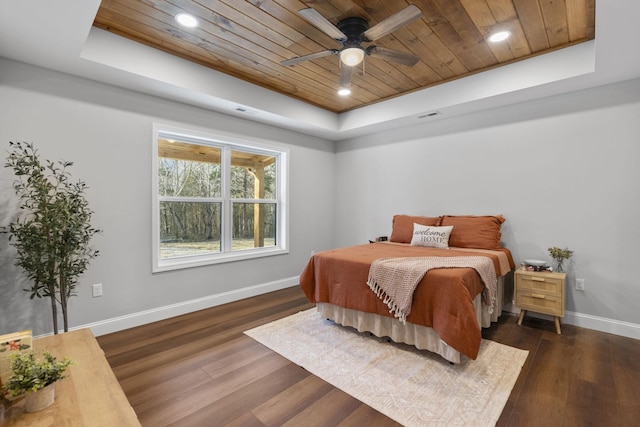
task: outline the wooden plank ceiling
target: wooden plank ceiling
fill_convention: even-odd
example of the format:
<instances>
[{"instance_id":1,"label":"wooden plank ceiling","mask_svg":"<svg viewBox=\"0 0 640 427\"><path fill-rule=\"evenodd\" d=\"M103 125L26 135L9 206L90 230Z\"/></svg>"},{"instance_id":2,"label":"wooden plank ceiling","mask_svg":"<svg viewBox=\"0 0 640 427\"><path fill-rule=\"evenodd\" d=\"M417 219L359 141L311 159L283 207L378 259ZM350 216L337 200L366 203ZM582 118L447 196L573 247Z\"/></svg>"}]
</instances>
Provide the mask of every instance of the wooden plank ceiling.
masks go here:
<instances>
[{"instance_id":1,"label":"wooden plank ceiling","mask_svg":"<svg viewBox=\"0 0 640 427\"><path fill-rule=\"evenodd\" d=\"M94 22L95 26L238 78L338 113L353 109L582 42L595 38L595 0L309 0L103 0ZM364 70L357 66L353 78L351 96L338 96L339 61L337 55L328 56L286 67L280 61L329 49L340 49L340 44L305 20L297 11L311 6L334 24L348 17L359 17L368 20L370 27L410 5L416 5L423 13L423 17L369 44L414 54L421 59L412 67L366 56ZM177 24L173 16L180 12L187 12L196 16L200 24L196 29L187 29ZM496 29L506 29L513 35L503 43L487 42L488 35Z\"/></svg>"}]
</instances>

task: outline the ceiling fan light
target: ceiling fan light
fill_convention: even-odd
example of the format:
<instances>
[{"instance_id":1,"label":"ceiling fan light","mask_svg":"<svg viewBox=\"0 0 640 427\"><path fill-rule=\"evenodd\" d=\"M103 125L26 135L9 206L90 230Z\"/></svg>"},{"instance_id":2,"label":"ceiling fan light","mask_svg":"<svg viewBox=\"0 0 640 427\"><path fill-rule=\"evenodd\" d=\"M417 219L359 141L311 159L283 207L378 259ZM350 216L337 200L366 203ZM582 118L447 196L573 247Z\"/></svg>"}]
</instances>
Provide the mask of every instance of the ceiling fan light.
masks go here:
<instances>
[{"instance_id":1,"label":"ceiling fan light","mask_svg":"<svg viewBox=\"0 0 640 427\"><path fill-rule=\"evenodd\" d=\"M351 94L351 90L348 88L339 88L338 92L338 95L343 96L347 96Z\"/></svg>"},{"instance_id":2,"label":"ceiling fan light","mask_svg":"<svg viewBox=\"0 0 640 427\"><path fill-rule=\"evenodd\" d=\"M340 59L343 64L349 66L354 66L359 64L364 59L365 51L359 48L348 48L340 51Z\"/></svg>"}]
</instances>

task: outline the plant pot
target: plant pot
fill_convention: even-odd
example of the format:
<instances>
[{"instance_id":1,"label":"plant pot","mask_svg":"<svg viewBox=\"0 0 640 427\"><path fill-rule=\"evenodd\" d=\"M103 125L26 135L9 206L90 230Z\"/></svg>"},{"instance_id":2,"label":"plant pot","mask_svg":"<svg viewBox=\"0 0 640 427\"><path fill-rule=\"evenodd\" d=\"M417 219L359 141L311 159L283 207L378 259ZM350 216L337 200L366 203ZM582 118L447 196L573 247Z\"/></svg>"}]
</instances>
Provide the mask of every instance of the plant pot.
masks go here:
<instances>
[{"instance_id":1,"label":"plant pot","mask_svg":"<svg viewBox=\"0 0 640 427\"><path fill-rule=\"evenodd\" d=\"M30 413L39 411L44 409L51 405L54 401L55 395L55 383L53 383L41 389L34 392L27 393L25 397L25 411Z\"/></svg>"}]
</instances>

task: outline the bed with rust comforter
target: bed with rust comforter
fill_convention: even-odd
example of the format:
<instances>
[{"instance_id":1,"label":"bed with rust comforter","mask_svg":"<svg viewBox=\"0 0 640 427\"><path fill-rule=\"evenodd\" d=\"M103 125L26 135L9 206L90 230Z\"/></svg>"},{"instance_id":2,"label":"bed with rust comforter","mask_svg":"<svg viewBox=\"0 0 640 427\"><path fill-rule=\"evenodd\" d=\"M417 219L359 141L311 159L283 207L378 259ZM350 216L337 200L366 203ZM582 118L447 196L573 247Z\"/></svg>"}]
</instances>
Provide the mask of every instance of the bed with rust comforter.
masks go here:
<instances>
[{"instance_id":1,"label":"bed with rust comforter","mask_svg":"<svg viewBox=\"0 0 640 427\"><path fill-rule=\"evenodd\" d=\"M493 262L497 277L504 276L514 268L514 262L508 249L493 250L458 248L443 249L422 247L399 243L379 242L320 252L312 256L300 275L300 285L310 302L331 304L360 312L375 314L394 318L389 308L367 285L370 267L373 261L382 258L409 257L449 257L482 256L490 258ZM486 289L477 271L472 268L438 268L429 270L415 288L410 314L405 318L408 323L432 328L447 345L472 359L477 357L481 339L481 332L473 300Z\"/></svg>"}]
</instances>

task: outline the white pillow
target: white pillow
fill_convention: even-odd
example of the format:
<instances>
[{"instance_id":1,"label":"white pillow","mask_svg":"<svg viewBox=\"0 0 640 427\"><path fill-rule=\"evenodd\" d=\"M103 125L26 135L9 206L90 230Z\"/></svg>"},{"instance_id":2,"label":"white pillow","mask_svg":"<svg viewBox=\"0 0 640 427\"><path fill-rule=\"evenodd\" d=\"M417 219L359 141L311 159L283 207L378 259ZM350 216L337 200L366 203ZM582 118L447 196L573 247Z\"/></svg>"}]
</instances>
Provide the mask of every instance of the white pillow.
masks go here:
<instances>
[{"instance_id":1,"label":"white pillow","mask_svg":"<svg viewBox=\"0 0 640 427\"><path fill-rule=\"evenodd\" d=\"M449 248L449 238L452 232L453 226L442 226L438 227L434 226L427 226L415 223L411 242L411 246L420 246L440 248Z\"/></svg>"}]
</instances>

